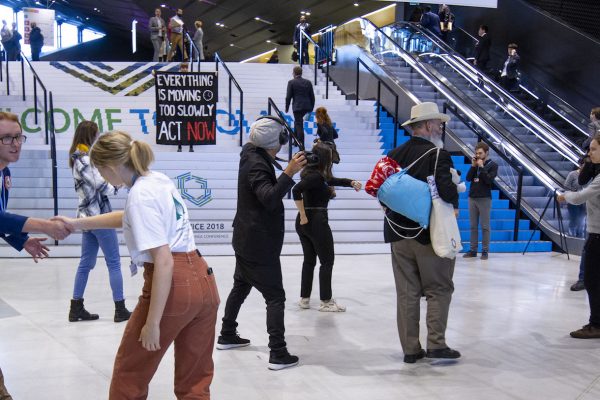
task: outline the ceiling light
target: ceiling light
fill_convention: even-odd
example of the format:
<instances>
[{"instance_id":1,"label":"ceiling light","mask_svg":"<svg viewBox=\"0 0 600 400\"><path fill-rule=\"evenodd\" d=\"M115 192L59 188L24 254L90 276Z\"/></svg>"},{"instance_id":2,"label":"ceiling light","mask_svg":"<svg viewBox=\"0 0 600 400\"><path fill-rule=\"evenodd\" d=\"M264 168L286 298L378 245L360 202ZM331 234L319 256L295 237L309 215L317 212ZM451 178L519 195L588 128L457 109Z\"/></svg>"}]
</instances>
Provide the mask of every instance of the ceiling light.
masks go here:
<instances>
[{"instance_id":1,"label":"ceiling light","mask_svg":"<svg viewBox=\"0 0 600 400\"><path fill-rule=\"evenodd\" d=\"M309 12L305 12L305 15L309 16L312 14Z\"/></svg>"},{"instance_id":2,"label":"ceiling light","mask_svg":"<svg viewBox=\"0 0 600 400\"><path fill-rule=\"evenodd\" d=\"M165 4L161 4L161 7L164 8L167 6Z\"/></svg>"},{"instance_id":3,"label":"ceiling light","mask_svg":"<svg viewBox=\"0 0 600 400\"><path fill-rule=\"evenodd\" d=\"M271 40L266 40L266 43L271 43Z\"/></svg>"},{"instance_id":4,"label":"ceiling light","mask_svg":"<svg viewBox=\"0 0 600 400\"><path fill-rule=\"evenodd\" d=\"M355 7L358 7L359 5L358 1L357 3L356 1L354 4Z\"/></svg>"},{"instance_id":5,"label":"ceiling light","mask_svg":"<svg viewBox=\"0 0 600 400\"><path fill-rule=\"evenodd\" d=\"M257 17L254 18L255 20L269 25L273 25L273 22L269 21L257 16Z\"/></svg>"},{"instance_id":6,"label":"ceiling light","mask_svg":"<svg viewBox=\"0 0 600 400\"><path fill-rule=\"evenodd\" d=\"M233 47L234 47L234 44L231 44L228 46Z\"/></svg>"}]
</instances>

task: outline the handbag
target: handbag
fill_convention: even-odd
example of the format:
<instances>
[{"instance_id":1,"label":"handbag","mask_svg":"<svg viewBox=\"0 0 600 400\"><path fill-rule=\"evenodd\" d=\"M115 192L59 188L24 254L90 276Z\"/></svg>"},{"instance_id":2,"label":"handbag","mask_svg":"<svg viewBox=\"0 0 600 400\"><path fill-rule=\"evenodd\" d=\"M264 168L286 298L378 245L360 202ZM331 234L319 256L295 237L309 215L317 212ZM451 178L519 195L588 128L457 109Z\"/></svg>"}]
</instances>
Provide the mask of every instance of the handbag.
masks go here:
<instances>
[{"instance_id":1,"label":"handbag","mask_svg":"<svg viewBox=\"0 0 600 400\"><path fill-rule=\"evenodd\" d=\"M435 173L427 178L432 200L432 207L430 219L430 237L432 245L434 251L439 257L444 258L454 259L458 253L462 250L462 246L459 228L455 214L453 205L442 200L439 195L435 181ZM436 169L437 167L437 159L436 161Z\"/></svg>"},{"instance_id":2,"label":"handbag","mask_svg":"<svg viewBox=\"0 0 600 400\"><path fill-rule=\"evenodd\" d=\"M395 212L419 224L419 227L414 228L410 227L403 227L392 221L386 215L386 219L392 229L397 235L406 239L411 239L415 238L425 229L429 226L432 203L431 198L431 194L428 183L422 181L414 178L408 174L408 170L423 158L437 148L432 148L404 169L388 177L379 188L377 194L378 200ZM399 235L394 228L394 226L405 230L419 230L414 236L406 237ZM439 158L439 150L437 154Z\"/></svg>"}]
</instances>

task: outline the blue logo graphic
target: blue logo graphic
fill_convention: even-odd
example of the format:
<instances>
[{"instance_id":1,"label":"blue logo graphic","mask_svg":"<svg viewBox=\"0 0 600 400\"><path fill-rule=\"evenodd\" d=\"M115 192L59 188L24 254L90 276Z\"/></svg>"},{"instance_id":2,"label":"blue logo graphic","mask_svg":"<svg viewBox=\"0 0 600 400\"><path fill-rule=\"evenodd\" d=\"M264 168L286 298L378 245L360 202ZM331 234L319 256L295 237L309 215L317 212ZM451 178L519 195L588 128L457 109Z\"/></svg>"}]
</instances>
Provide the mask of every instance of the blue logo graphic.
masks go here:
<instances>
[{"instance_id":1,"label":"blue logo graphic","mask_svg":"<svg viewBox=\"0 0 600 400\"><path fill-rule=\"evenodd\" d=\"M177 187L182 197L198 207L201 207L212 200L211 189L208 188L208 183L206 179L192 175L191 172L187 172L187 173L180 175L175 178L177 181Z\"/></svg>"}]
</instances>

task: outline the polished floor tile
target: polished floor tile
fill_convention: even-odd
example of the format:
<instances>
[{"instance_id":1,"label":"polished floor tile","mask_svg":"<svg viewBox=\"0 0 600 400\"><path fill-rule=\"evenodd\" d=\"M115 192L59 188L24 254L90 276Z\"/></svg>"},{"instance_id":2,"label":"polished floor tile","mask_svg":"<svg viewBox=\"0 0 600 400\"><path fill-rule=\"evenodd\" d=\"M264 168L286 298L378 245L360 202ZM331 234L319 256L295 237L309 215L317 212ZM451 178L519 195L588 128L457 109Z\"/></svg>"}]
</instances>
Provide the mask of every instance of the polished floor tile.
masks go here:
<instances>
[{"instance_id":1,"label":"polished floor tile","mask_svg":"<svg viewBox=\"0 0 600 400\"><path fill-rule=\"evenodd\" d=\"M576 340L569 337L568 332L585 324L589 312L585 292L570 292L569 287L578 272L578 260L567 261L565 255L547 254L492 254L489 261L458 259L455 272L455 289L447 332L448 344L460 350L463 356L459 361L422 360L413 365L403 364L396 326L395 291L389 255L337 256L334 271L334 297L349 308L346 313L318 313L318 279L315 283L310 310L302 310L297 307L302 259L298 257L282 257L286 294L286 337L290 351L300 357L300 367L276 372L267 370L268 356L264 300L253 290L242 309L239 320L241 335L252 340L252 345L246 348L214 352L216 370L212 390L213 398L221 400L370 399L556 399L600 400L600 340ZM112 322L113 307L105 264L101 259L91 275L85 297L86 308L101 315L100 321L72 323L66 321L77 259L49 259L39 264L23 259L1 259L0 264L0 363L9 389L16 400L61 399L106 400L114 357L125 325ZM173 399L173 353L170 349L151 384L149 399ZM232 281L234 259L230 257L209 257L208 262L215 271L222 300L219 319ZM124 278L128 306L133 309L143 280L139 276ZM424 322L422 336L425 343Z\"/></svg>"}]
</instances>

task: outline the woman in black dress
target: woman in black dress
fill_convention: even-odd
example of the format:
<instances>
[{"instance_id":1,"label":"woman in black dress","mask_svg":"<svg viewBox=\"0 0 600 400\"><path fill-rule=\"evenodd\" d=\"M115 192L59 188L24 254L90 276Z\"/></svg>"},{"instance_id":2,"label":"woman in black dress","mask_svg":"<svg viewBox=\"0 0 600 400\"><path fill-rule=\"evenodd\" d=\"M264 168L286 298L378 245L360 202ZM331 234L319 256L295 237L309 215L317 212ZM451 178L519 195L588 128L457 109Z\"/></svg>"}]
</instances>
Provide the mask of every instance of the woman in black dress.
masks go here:
<instances>
[{"instance_id":1,"label":"woman in black dress","mask_svg":"<svg viewBox=\"0 0 600 400\"><path fill-rule=\"evenodd\" d=\"M331 172L332 160L332 152L328 145L319 142L313 146L312 152L319 157L317 162L307 164L301 173L301 180L292 190L294 199L299 212L296 221L296 230L300 238L304 255L304 259L302 271L300 307L304 309L310 308L310 297L312 289L313 276L317 255L321 263L319 274L320 294L321 303L318 311L329 312L344 312L346 308L336 303L332 296L331 282L334 259L334 246L332 233L329 225L327 208L332 192L333 186L340 186L351 187L358 191L363 187L359 181L333 177Z\"/></svg>"}]
</instances>

